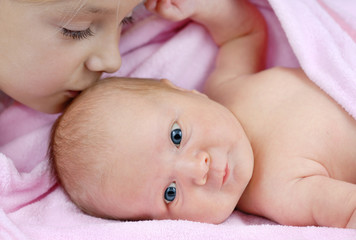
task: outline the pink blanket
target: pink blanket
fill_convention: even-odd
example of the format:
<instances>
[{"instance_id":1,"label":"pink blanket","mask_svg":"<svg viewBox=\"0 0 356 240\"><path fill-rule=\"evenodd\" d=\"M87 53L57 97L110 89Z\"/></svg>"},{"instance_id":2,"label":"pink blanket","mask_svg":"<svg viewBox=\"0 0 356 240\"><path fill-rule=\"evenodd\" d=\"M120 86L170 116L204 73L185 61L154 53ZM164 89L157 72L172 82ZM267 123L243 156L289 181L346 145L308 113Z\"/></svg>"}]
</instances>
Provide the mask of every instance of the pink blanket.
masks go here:
<instances>
[{"instance_id":1,"label":"pink blanket","mask_svg":"<svg viewBox=\"0 0 356 240\"><path fill-rule=\"evenodd\" d=\"M356 230L340 229L321 227L297 227L283 226L262 218L235 211L228 220L219 225L208 224L185 221L154 221L124 222L107 220L91 217L80 212L69 200L48 171L48 160L46 154L50 127L57 115L48 115L39 113L14 103L0 114L0 239L161 239L323 239L332 240L340 239L347 240L356 239ZM356 44L356 27L356 0L300 0L296 1L266 0L254 0L267 19L270 37L267 67L279 65L293 67L302 66L311 79L315 82L347 110L356 119ZM122 37L120 46L123 57L123 65L120 71L113 75L121 76L168 78L182 87L199 89L212 67L217 49L207 32L197 24L187 21L172 23L151 15L140 6L135 14L137 21L134 25L126 29Z\"/></svg>"}]
</instances>

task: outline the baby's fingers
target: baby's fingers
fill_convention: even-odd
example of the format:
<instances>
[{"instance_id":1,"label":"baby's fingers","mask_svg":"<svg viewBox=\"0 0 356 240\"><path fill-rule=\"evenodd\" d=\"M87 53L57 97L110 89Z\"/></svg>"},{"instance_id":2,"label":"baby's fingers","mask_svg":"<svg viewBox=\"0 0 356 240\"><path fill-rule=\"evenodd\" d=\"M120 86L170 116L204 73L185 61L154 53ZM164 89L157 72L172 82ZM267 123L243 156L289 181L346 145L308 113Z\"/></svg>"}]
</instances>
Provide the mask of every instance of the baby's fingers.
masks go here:
<instances>
[{"instance_id":1,"label":"baby's fingers","mask_svg":"<svg viewBox=\"0 0 356 240\"><path fill-rule=\"evenodd\" d=\"M190 16L184 13L180 7L180 5L171 0L147 0L147 1L145 5L147 9L157 13L158 14L165 18L169 20L176 21L184 19Z\"/></svg>"},{"instance_id":2,"label":"baby's fingers","mask_svg":"<svg viewBox=\"0 0 356 240\"><path fill-rule=\"evenodd\" d=\"M146 0L145 2L144 0L144 4L146 8L147 9L151 11L155 11L157 3L158 0Z\"/></svg>"}]
</instances>

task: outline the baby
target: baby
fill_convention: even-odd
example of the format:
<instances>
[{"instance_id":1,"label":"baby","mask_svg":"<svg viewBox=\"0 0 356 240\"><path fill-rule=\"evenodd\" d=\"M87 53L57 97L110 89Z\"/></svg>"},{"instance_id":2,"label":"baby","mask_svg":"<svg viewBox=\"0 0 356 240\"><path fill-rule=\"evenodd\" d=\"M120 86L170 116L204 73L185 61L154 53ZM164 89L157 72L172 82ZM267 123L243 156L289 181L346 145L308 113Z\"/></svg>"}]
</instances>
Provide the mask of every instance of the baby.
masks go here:
<instances>
[{"instance_id":1,"label":"baby","mask_svg":"<svg viewBox=\"0 0 356 240\"><path fill-rule=\"evenodd\" d=\"M66 110L54 125L51 143L51 154L54 169L69 197L84 211L95 216L114 219L180 219L221 224L236 209L268 218L282 224L303 226L310 225L356 228L356 147L356 121L350 116L332 99L310 81L301 69L274 68L262 71L265 51L266 33L264 20L254 6L245 0L171 0L165 1L147 0L146 7L171 20L178 20L189 17L205 26L220 47L215 69L205 84L205 92L210 98L198 92L185 90L175 86L166 80L112 78L101 81L82 93Z\"/></svg>"}]
</instances>

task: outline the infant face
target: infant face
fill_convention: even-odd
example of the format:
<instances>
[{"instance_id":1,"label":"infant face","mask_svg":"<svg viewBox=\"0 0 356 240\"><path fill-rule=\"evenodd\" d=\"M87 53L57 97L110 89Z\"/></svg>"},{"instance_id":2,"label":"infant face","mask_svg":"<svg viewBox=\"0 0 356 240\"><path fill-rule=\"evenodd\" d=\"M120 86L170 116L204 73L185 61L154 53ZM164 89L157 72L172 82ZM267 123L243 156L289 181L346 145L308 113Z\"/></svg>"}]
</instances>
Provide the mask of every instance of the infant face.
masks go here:
<instances>
[{"instance_id":1,"label":"infant face","mask_svg":"<svg viewBox=\"0 0 356 240\"><path fill-rule=\"evenodd\" d=\"M201 94L175 89L174 93L162 91L162 93L146 97L122 97L121 104L117 104L117 109L111 109L108 113L111 119L107 123L107 128L111 135L111 142L107 147L111 149L110 166L102 189L104 197L99 207L105 214L114 218L125 219L183 219L202 222L219 223L225 220L232 212L251 177L253 168L253 156L250 144L241 126L233 114L227 109L219 104L212 101ZM124 103L131 107L119 107Z\"/></svg>"}]
</instances>

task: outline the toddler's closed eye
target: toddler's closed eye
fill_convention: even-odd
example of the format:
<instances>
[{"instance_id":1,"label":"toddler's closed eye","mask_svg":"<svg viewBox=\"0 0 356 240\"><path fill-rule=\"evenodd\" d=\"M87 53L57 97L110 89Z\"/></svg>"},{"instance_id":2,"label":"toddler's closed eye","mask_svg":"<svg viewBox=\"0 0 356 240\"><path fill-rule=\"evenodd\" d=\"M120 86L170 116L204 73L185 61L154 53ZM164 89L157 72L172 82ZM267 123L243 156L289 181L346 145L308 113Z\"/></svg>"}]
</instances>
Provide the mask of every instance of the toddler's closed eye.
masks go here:
<instances>
[{"instance_id":1,"label":"toddler's closed eye","mask_svg":"<svg viewBox=\"0 0 356 240\"><path fill-rule=\"evenodd\" d=\"M69 37L75 40L80 40L85 39L89 37L94 36L94 35L93 31L89 28L88 28L84 30L79 31L71 30L66 28L62 28L61 31L61 32L65 37Z\"/></svg>"}]
</instances>

